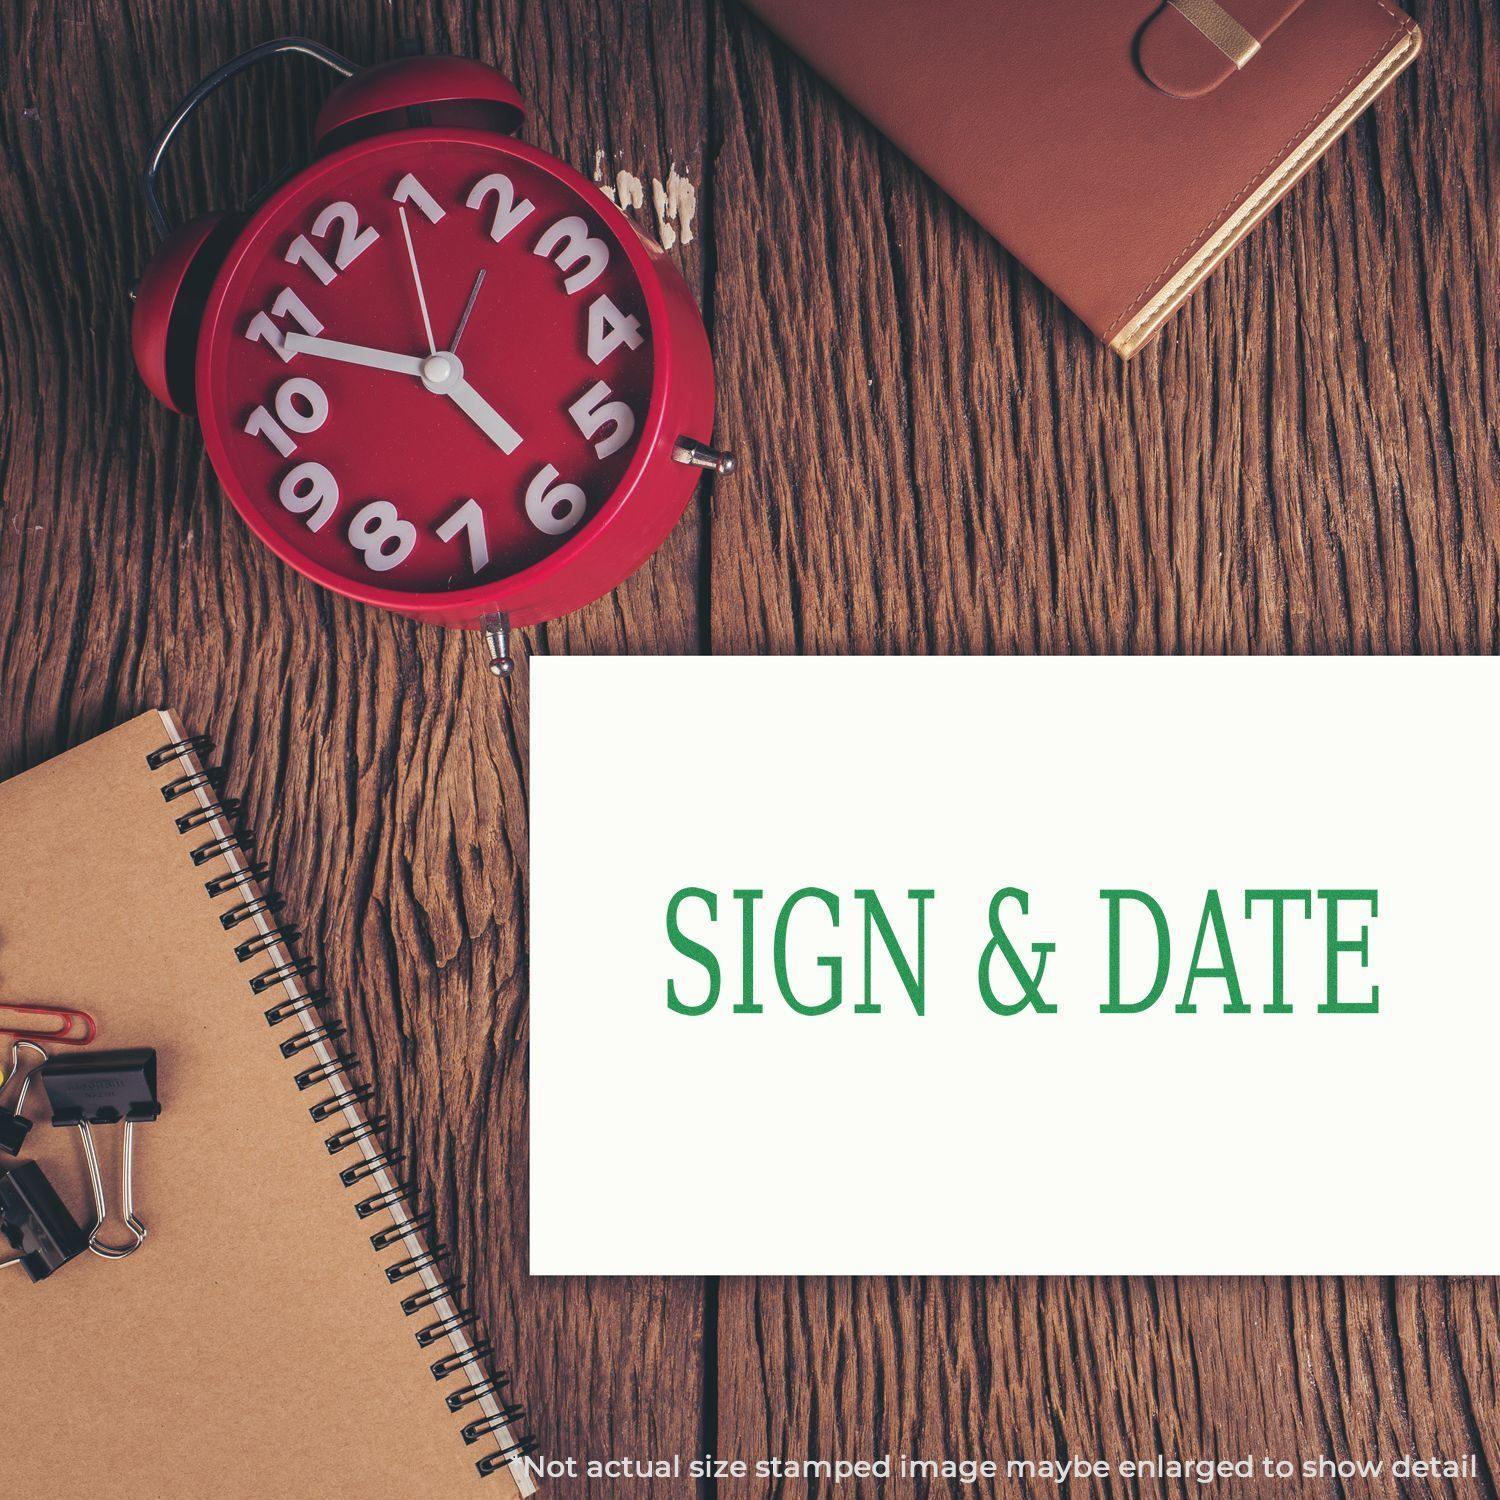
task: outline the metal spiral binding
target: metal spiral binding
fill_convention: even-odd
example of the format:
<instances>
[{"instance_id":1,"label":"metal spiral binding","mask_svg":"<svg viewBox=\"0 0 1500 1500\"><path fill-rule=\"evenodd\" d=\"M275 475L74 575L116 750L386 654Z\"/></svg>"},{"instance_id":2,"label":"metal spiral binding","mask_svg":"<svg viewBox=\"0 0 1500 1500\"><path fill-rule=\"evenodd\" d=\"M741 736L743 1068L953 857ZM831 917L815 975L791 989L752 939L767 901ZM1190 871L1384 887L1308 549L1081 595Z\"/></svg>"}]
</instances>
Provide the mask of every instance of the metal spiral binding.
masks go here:
<instances>
[{"instance_id":1,"label":"metal spiral binding","mask_svg":"<svg viewBox=\"0 0 1500 1500\"><path fill-rule=\"evenodd\" d=\"M263 933L258 933L236 946L234 952L237 961L243 962L277 945L288 947L296 943L300 937L300 929L292 925L280 926L272 925Z\"/></svg>"},{"instance_id":2,"label":"metal spiral binding","mask_svg":"<svg viewBox=\"0 0 1500 1500\"><path fill-rule=\"evenodd\" d=\"M241 805L237 799L230 798L208 803L180 816L175 820L178 833L184 834L211 823L216 819L229 823L238 817Z\"/></svg>"},{"instance_id":3,"label":"metal spiral binding","mask_svg":"<svg viewBox=\"0 0 1500 1500\"><path fill-rule=\"evenodd\" d=\"M349 1074L361 1066L351 1054L341 1052L334 1055L329 1062L316 1064L296 1075L294 1081L299 1091L304 1091L340 1073Z\"/></svg>"},{"instance_id":4,"label":"metal spiral binding","mask_svg":"<svg viewBox=\"0 0 1500 1500\"><path fill-rule=\"evenodd\" d=\"M434 1247L385 1267L387 1281L394 1285L429 1268L436 1268L448 1253L447 1245L438 1244Z\"/></svg>"},{"instance_id":5,"label":"metal spiral binding","mask_svg":"<svg viewBox=\"0 0 1500 1500\"><path fill-rule=\"evenodd\" d=\"M163 801L173 802L200 789L213 789L216 793L223 780L223 773L218 767L191 771L174 779L160 788Z\"/></svg>"},{"instance_id":6,"label":"metal spiral binding","mask_svg":"<svg viewBox=\"0 0 1500 1500\"><path fill-rule=\"evenodd\" d=\"M340 1171L340 1179L344 1186L351 1187L372 1176L379 1170L392 1168L403 1159L400 1152L383 1151L352 1167Z\"/></svg>"},{"instance_id":7,"label":"metal spiral binding","mask_svg":"<svg viewBox=\"0 0 1500 1500\"><path fill-rule=\"evenodd\" d=\"M253 839L242 833L235 833L223 838L212 841L193 849L189 855L194 866L200 866L235 849L244 852L253 847Z\"/></svg>"},{"instance_id":8,"label":"metal spiral binding","mask_svg":"<svg viewBox=\"0 0 1500 1500\"><path fill-rule=\"evenodd\" d=\"M493 1374L485 1373L482 1377L473 1381L469 1386L448 1395L445 1399L450 1411L457 1413L486 1396L495 1395L510 1385L510 1377L506 1374Z\"/></svg>"},{"instance_id":9,"label":"metal spiral binding","mask_svg":"<svg viewBox=\"0 0 1500 1500\"><path fill-rule=\"evenodd\" d=\"M345 1028L337 1022L330 1022L306 1031L280 1045L283 1058L292 1059L300 1052L307 1050L321 1042L334 1042L347 1033Z\"/></svg>"},{"instance_id":10,"label":"metal spiral binding","mask_svg":"<svg viewBox=\"0 0 1500 1500\"><path fill-rule=\"evenodd\" d=\"M444 1356L431 1364L431 1372L436 1380L441 1381L449 1375L461 1370L467 1370L488 1360L493 1354L493 1349L488 1340L479 1340L467 1349Z\"/></svg>"},{"instance_id":11,"label":"metal spiral binding","mask_svg":"<svg viewBox=\"0 0 1500 1500\"><path fill-rule=\"evenodd\" d=\"M215 899L233 891L263 884L269 877L269 869L261 864L251 864L239 869L232 869L204 883L208 896Z\"/></svg>"},{"instance_id":12,"label":"metal spiral binding","mask_svg":"<svg viewBox=\"0 0 1500 1500\"><path fill-rule=\"evenodd\" d=\"M321 1123L337 1116L350 1107L368 1102L372 1097L374 1090L370 1085L358 1085L321 1101L309 1108L309 1114L314 1122Z\"/></svg>"},{"instance_id":13,"label":"metal spiral binding","mask_svg":"<svg viewBox=\"0 0 1500 1500\"><path fill-rule=\"evenodd\" d=\"M242 922L253 918L258 915L271 915L280 910L282 903L279 897L262 895L236 905L220 915L219 919L222 927L230 931Z\"/></svg>"},{"instance_id":14,"label":"metal spiral binding","mask_svg":"<svg viewBox=\"0 0 1500 1500\"><path fill-rule=\"evenodd\" d=\"M292 962L269 969L251 978L249 984L252 994L258 994L291 980L306 977L311 974L314 966L309 959L297 959Z\"/></svg>"},{"instance_id":15,"label":"metal spiral binding","mask_svg":"<svg viewBox=\"0 0 1500 1500\"><path fill-rule=\"evenodd\" d=\"M497 1434L508 1441L476 1462L477 1473L486 1477L536 1449L534 1438L520 1430L525 1408L498 1399L510 1384L510 1375L492 1368L492 1344L478 1333L478 1314L462 1304L463 1283L446 1271L447 1247L435 1241L436 1212L420 1212L410 1183L394 1174L403 1157L380 1140L389 1118L379 1113L337 1130L325 1142L330 1156L371 1140L378 1148L337 1175L347 1189L369 1182L381 1189L360 1198L353 1207L360 1221L389 1210L393 1221L369 1237L377 1254L416 1243L425 1248L384 1268L392 1286L420 1276L425 1284L400 1300L401 1310L408 1318L430 1308L442 1314L415 1332L415 1343L424 1351L449 1340L454 1349L429 1364L438 1383L457 1376L468 1383L444 1397L449 1411L456 1414L481 1401L489 1403L485 1414L462 1427L460 1435L467 1446ZM230 868L204 883L209 899L240 898L217 915L226 932L251 922L255 929L232 950L241 964L263 955L279 961L247 978L250 993L258 995L282 985L292 991L263 1013L269 1028L302 1018L300 1031L280 1044L281 1055L289 1061L322 1044L335 1049L347 1029L324 1015L325 992L304 984L316 966L293 952L301 930L276 920L282 900L263 889L270 875L265 866L243 858L255 847L253 838L235 825L242 804L219 794L223 773L199 760L213 748L208 738L194 735L165 745L145 756L152 772L174 767L178 773L160 788L167 804L199 793L209 799L174 818L180 836L207 828L215 836L188 851L194 868L225 858ZM349 1053L337 1049L327 1062L319 1058L294 1076L299 1091L329 1083L335 1092L308 1109L314 1122L334 1121L372 1100L374 1087L353 1077L360 1065ZM392 1187L375 1181L382 1172Z\"/></svg>"},{"instance_id":16,"label":"metal spiral binding","mask_svg":"<svg viewBox=\"0 0 1500 1500\"><path fill-rule=\"evenodd\" d=\"M319 1011L326 996L321 990L312 990L271 1007L264 1013L268 1026L275 1027L300 1014Z\"/></svg>"},{"instance_id":17,"label":"metal spiral binding","mask_svg":"<svg viewBox=\"0 0 1500 1500\"><path fill-rule=\"evenodd\" d=\"M476 1468L481 1477L487 1477L505 1467L515 1460L536 1451L536 1441L527 1435L514 1440L476 1463Z\"/></svg>"},{"instance_id":18,"label":"metal spiral binding","mask_svg":"<svg viewBox=\"0 0 1500 1500\"><path fill-rule=\"evenodd\" d=\"M398 1182L395 1187L387 1191L367 1197L356 1204L356 1216L361 1219L372 1217L377 1213L404 1202L409 1204L411 1200L411 1187L404 1182Z\"/></svg>"},{"instance_id":19,"label":"metal spiral binding","mask_svg":"<svg viewBox=\"0 0 1500 1500\"><path fill-rule=\"evenodd\" d=\"M181 760L188 756L211 752L212 742L207 736L193 736L182 740L176 741L147 755L146 760L148 768L154 771L162 769L174 759Z\"/></svg>"},{"instance_id":20,"label":"metal spiral binding","mask_svg":"<svg viewBox=\"0 0 1500 1500\"><path fill-rule=\"evenodd\" d=\"M370 1236L372 1247L378 1251L383 1251L401 1243L410 1234L426 1235L436 1231L435 1212L429 1211L410 1217L404 1222L398 1222Z\"/></svg>"},{"instance_id":21,"label":"metal spiral binding","mask_svg":"<svg viewBox=\"0 0 1500 1500\"><path fill-rule=\"evenodd\" d=\"M431 1287L410 1295L402 1300L401 1309L405 1315L411 1316L417 1312L434 1305L438 1300L455 1298L463 1292L463 1283L455 1278L445 1278Z\"/></svg>"},{"instance_id":22,"label":"metal spiral binding","mask_svg":"<svg viewBox=\"0 0 1500 1500\"><path fill-rule=\"evenodd\" d=\"M327 1138L324 1143L330 1155L336 1155L351 1146L371 1137L379 1135L390 1122L386 1115L378 1115L370 1119L363 1120L358 1124L344 1129Z\"/></svg>"},{"instance_id":23,"label":"metal spiral binding","mask_svg":"<svg viewBox=\"0 0 1500 1500\"><path fill-rule=\"evenodd\" d=\"M524 1418L524 1407L517 1402L501 1406L496 1416L483 1418L467 1425L460 1431L465 1444L472 1444L500 1427L513 1425Z\"/></svg>"},{"instance_id":24,"label":"metal spiral binding","mask_svg":"<svg viewBox=\"0 0 1500 1500\"><path fill-rule=\"evenodd\" d=\"M474 1326L478 1323L477 1315L471 1312L464 1312L428 1325L417 1332L416 1341L420 1348L427 1348L456 1331Z\"/></svg>"}]
</instances>

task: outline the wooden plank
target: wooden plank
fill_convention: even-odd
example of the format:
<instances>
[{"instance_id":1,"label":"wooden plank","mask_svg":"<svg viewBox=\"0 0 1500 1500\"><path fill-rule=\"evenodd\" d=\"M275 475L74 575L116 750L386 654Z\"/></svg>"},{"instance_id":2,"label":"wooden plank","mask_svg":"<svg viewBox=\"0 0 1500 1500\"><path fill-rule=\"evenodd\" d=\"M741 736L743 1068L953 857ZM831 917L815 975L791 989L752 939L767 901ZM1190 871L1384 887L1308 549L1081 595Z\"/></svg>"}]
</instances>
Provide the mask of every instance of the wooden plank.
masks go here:
<instances>
[{"instance_id":1,"label":"wooden plank","mask_svg":"<svg viewBox=\"0 0 1500 1500\"><path fill-rule=\"evenodd\" d=\"M700 1286L691 1282L533 1282L526 1274L526 655L508 694L496 690L477 641L358 608L307 585L255 543L214 484L195 425L157 408L133 374L126 289L151 252L137 175L156 128L191 84L245 46L288 31L314 35L364 62L389 56L402 36L498 62L533 103L527 137L589 171L597 148L638 172L702 171L705 25L695 6L611 7L334 4L233 6L160 0L132 11L84 0L42 7L9 0L0 19L0 157L0 682L0 772L11 772L151 704L170 704L219 742L289 909L311 934L337 1014L347 1022L420 1183L547 1452L693 1448L702 1378ZM231 205L305 146L324 79L307 64L249 78L185 138L166 175L173 211ZM655 561L613 597L533 637L531 650L684 650L697 641L697 526L689 521ZM682 261L694 279L702 266L694 245Z\"/></svg>"},{"instance_id":2,"label":"wooden plank","mask_svg":"<svg viewBox=\"0 0 1500 1500\"><path fill-rule=\"evenodd\" d=\"M1252 1458L1384 1457L1480 1454L1481 1474L1473 1486L1411 1481L1403 1495L1493 1494L1497 1417L1493 1361L1499 1309L1493 1281L1200 1279L892 1280L726 1282L721 1305L720 1452L838 1457L1073 1458ZM979 1494L1025 1494L1024 1485L1000 1482L974 1486ZM1192 1483L1167 1482L1144 1491L1176 1496L1200 1492ZM1344 1493L1335 1486L1284 1485L1288 1493ZM1116 1480L1099 1483L1098 1494L1142 1492ZM851 1484L852 1494L885 1493L878 1485ZM763 1488L730 1484L725 1493L764 1493ZM934 1482L914 1492L944 1495L950 1488Z\"/></svg>"},{"instance_id":3,"label":"wooden plank","mask_svg":"<svg viewBox=\"0 0 1500 1500\"><path fill-rule=\"evenodd\" d=\"M1163 652L1495 651L1500 470L1495 151L1484 101L1500 71L1500 31L1483 0L1417 5L1429 52L1133 365L1123 367L933 186L737 6L718 11L714 34L714 298L722 410L748 433L740 480L715 494L709 536L710 638L716 651ZM862 1457L890 1453L1315 1455L1481 1452L1480 1492L1493 1495L1500 1445L1494 1364L1495 1283L1352 1280L917 1281L738 1279L719 1284L716 1448L723 1453ZM892 1184L892 1211L920 1211L920 1184ZM1451 1494L1437 1481L1403 1493Z\"/></svg>"}]
</instances>

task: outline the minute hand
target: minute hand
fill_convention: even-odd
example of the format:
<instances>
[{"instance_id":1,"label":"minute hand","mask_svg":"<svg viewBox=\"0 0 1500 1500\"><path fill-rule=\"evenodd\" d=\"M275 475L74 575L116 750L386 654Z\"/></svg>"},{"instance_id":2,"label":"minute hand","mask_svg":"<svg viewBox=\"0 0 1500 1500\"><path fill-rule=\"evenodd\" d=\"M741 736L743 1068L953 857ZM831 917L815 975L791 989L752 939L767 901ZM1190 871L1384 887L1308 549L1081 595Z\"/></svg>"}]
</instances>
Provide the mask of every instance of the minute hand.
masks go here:
<instances>
[{"instance_id":1,"label":"minute hand","mask_svg":"<svg viewBox=\"0 0 1500 1500\"><path fill-rule=\"evenodd\" d=\"M285 336L283 347L291 354L304 353L358 366L420 377L424 361L418 357L289 331Z\"/></svg>"}]
</instances>

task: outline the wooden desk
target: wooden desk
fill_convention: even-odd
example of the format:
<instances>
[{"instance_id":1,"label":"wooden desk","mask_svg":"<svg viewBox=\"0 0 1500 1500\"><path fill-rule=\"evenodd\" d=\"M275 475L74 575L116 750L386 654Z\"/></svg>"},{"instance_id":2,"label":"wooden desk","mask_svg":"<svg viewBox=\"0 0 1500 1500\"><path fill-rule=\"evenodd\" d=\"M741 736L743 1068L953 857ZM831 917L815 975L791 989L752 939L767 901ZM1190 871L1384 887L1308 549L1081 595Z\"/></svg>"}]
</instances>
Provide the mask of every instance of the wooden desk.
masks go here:
<instances>
[{"instance_id":1,"label":"wooden desk","mask_svg":"<svg viewBox=\"0 0 1500 1500\"><path fill-rule=\"evenodd\" d=\"M207 3L0 0L0 772L11 773L150 704L170 703L220 742L290 907L314 933L331 995L364 1053L547 1452L861 1455L891 1452L1318 1454L1481 1453L1485 1495L1500 1464L1500 1300L1493 1280L530 1281L526 1271L526 667L499 693L474 638L415 626L317 592L255 544L213 483L195 427L152 404L130 366L126 290L152 248L136 179L148 141L179 96L209 69L255 41L302 29L367 62L391 55L400 35L500 63L532 104L528 138L574 163L664 178L674 161L699 190L696 236L679 257L701 294L718 353L721 431L742 456L739 476L703 490L662 553L613 597L526 638L527 652L1495 651L1500 642L1500 329L1496 114L1500 29L1492 0L1416 0L1426 54L1133 366L1123 367L933 187L732 3L696 4ZM291 66L213 108L170 174L177 205L231 204L304 143L322 80ZM1392 1182L1393 1211L1421 1211L1421 1182Z\"/></svg>"}]
</instances>

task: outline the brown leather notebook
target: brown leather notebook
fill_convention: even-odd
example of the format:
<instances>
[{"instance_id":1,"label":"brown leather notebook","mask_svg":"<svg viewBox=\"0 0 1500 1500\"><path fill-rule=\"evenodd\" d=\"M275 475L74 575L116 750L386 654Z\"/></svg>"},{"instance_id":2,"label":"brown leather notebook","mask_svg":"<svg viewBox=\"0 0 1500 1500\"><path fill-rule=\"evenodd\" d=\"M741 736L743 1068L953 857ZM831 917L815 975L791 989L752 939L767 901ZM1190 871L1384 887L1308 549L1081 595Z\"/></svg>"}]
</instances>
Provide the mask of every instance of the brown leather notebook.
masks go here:
<instances>
[{"instance_id":1,"label":"brown leather notebook","mask_svg":"<svg viewBox=\"0 0 1500 1500\"><path fill-rule=\"evenodd\" d=\"M749 5L1076 312L1093 331L1126 358L1145 346L1177 307L1418 53L1421 32L1386 0L923 0L746 0Z\"/></svg>"},{"instance_id":2,"label":"brown leather notebook","mask_svg":"<svg viewBox=\"0 0 1500 1500\"><path fill-rule=\"evenodd\" d=\"M134 1130L134 1206L149 1235L129 1258L108 1262L85 1252L35 1284L20 1265L0 1267L4 1368L0 1410L5 1493L19 1497L95 1495L120 1500L253 1496L260 1500L412 1500L522 1496L534 1491L514 1408L399 1182L341 1048L317 1008L198 752L171 714L151 712L0 785L0 998L83 1008L98 1020L94 1049L156 1048L161 1117ZM18 1160L38 1163L84 1230L95 1220L78 1132L51 1126L44 1087L30 1088L24 1113L34 1122ZM128 1241L120 1220L121 1127L96 1129L110 1214L105 1244ZM0 1153L0 1173L18 1161Z\"/></svg>"}]
</instances>

